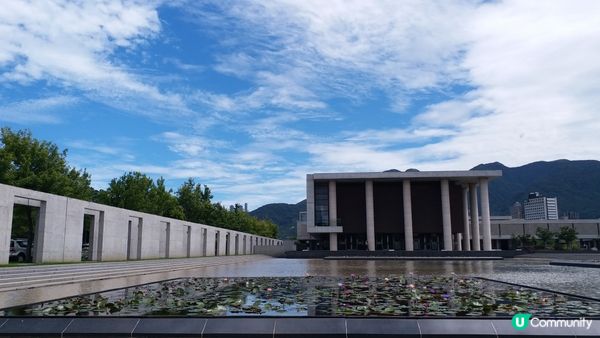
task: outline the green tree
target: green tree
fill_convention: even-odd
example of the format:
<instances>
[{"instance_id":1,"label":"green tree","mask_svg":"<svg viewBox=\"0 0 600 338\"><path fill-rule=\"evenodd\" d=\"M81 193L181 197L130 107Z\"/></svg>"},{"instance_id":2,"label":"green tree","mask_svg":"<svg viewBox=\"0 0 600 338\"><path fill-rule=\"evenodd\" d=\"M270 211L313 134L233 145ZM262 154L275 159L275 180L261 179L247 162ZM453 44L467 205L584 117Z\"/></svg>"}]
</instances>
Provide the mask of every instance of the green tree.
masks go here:
<instances>
[{"instance_id":1,"label":"green tree","mask_svg":"<svg viewBox=\"0 0 600 338\"><path fill-rule=\"evenodd\" d=\"M201 185L190 178L180 186L176 193L179 204L183 209L186 220L190 221L254 234L276 238L277 234L277 226L270 221L260 220L237 208L235 208L232 212L219 203L212 203L212 191L205 185Z\"/></svg>"},{"instance_id":2,"label":"green tree","mask_svg":"<svg viewBox=\"0 0 600 338\"><path fill-rule=\"evenodd\" d=\"M9 128L1 128L0 133L1 146L0 151L0 183L79 199L90 200L93 192L90 175L84 170L78 170L68 165L66 160L67 149L60 151L56 144L35 139L29 130L22 130L14 132ZM25 229L16 230L27 234L28 241L27 258L31 260L37 212L34 208L15 208L16 212L22 209L25 214L24 219ZM23 219L22 215L17 214L15 220Z\"/></svg>"},{"instance_id":3,"label":"green tree","mask_svg":"<svg viewBox=\"0 0 600 338\"><path fill-rule=\"evenodd\" d=\"M547 229L539 227L536 230L536 234L537 238L541 241L544 248L548 248L548 244L549 244L553 243L556 237L556 234L548 229Z\"/></svg>"},{"instance_id":4,"label":"green tree","mask_svg":"<svg viewBox=\"0 0 600 338\"><path fill-rule=\"evenodd\" d=\"M568 226L564 226L559 229L559 232L557 236L557 237L559 241L564 241L567 246L568 249L572 249L573 242L578 239L577 238L577 234L578 234L576 230Z\"/></svg>"},{"instance_id":5,"label":"green tree","mask_svg":"<svg viewBox=\"0 0 600 338\"><path fill-rule=\"evenodd\" d=\"M212 194L210 189L205 184L203 188L201 184L197 183L191 178L190 178L180 186L176 193L178 203L182 208L186 220L193 222L208 224L213 221L214 215L211 204Z\"/></svg>"},{"instance_id":6,"label":"green tree","mask_svg":"<svg viewBox=\"0 0 600 338\"><path fill-rule=\"evenodd\" d=\"M139 172L130 172L110 181L108 188L104 191L99 191L95 197L97 202L106 204L121 208L129 209L177 219L185 219L183 208L179 205L177 198L172 194L172 190L167 190L162 177L157 180L156 185L152 178Z\"/></svg>"},{"instance_id":7,"label":"green tree","mask_svg":"<svg viewBox=\"0 0 600 338\"><path fill-rule=\"evenodd\" d=\"M526 234L522 235L513 235L513 242L519 247L527 247L532 245L535 244L535 239L532 235Z\"/></svg>"}]
</instances>

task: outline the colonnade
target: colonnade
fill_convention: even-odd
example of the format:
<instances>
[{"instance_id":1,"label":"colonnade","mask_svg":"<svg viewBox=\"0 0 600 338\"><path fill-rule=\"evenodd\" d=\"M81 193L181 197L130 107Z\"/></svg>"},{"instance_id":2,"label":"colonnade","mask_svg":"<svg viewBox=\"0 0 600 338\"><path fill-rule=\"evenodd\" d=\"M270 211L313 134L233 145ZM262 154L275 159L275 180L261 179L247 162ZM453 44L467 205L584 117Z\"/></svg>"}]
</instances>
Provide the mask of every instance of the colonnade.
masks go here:
<instances>
[{"instance_id":1,"label":"colonnade","mask_svg":"<svg viewBox=\"0 0 600 338\"><path fill-rule=\"evenodd\" d=\"M449 179L441 179L440 183L442 214L443 246L445 251L457 250L462 251L481 251L480 241L483 236L483 251L492 250L488 178L480 178L469 182L459 183L462 187L463 221L464 225L463 232L456 233L457 243L453 245L452 223L451 216L450 183ZM411 180L405 178L402 182L405 246L405 251L414 251ZM369 251L375 251L375 220L373 190L373 180L365 180L366 228L367 246ZM332 180L329 183L329 225L337 225L337 196L336 181ZM331 232L329 236L330 251L337 251L337 232ZM478 196L477 192L478 188L481 196L481 225L480 218Z\"/></svg>"}]
</instances>

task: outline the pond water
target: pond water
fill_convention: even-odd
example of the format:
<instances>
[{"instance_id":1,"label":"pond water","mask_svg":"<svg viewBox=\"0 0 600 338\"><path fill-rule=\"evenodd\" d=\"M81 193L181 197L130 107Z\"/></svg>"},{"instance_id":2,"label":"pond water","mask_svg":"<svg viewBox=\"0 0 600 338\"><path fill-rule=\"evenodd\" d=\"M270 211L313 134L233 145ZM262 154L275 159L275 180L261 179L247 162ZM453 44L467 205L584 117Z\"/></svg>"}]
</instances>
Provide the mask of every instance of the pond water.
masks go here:
<instances>
[{"instance_id":1,"label":"pond water","mask_svg":"<svg viewBox=\"0 0 600 338\"><path fill-rule=\"evenodd\" d=\"M454 275L446 276L428 276L411 274L374 277L354 275L342 277L248 277L226 278L183 278L59 300L9 309L0 312L4 316L24 315L47 316L124 316L128 315L159 316L341 316L480 317L484 316L507 317L517 312L527 312L540 317L600 317L600 302L593 301L522 287L517 287L482 279Z\"/></svg>"}]
</instances>

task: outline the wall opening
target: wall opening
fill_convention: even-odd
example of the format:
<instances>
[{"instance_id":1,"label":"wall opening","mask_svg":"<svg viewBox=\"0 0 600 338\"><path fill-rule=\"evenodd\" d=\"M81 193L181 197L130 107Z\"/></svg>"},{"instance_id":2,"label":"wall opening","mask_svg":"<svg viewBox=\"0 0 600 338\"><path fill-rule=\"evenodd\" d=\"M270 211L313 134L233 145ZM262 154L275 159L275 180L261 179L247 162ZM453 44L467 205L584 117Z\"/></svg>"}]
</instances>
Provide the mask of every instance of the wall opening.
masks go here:
<instances>
[{"instance_id":1,"label":"wall opening","mask_svg":"<svg viewBox=\"0 0 600 338\"><path fill-rule=\"evenodd\" d=\"M159 257L162 258L167 258L169 257L169 253L170 231L170 223L161 221L160 223L159 246Z\"/></svg>"},{"instance_id":2,"label":"wall opening","mask_svg":"<svg viewBox=\"0 0 600 338\"><path fill-rule=\"evenodd\" d=\"M219 256L219 249L220 235L219 231L216 231L215 234L215 256Z\"/></svg>"},{"instance_id":3,"label":"wall opening","mask_svg":"<svg viewBox=\"0 0 600 338\"><path fill-rule=\"evenodd\" d=\"M226 233L225 248L225 255L228 256L230 255L230 233Z\"/></svg>"},{"instance_id":4,"label":"wall opening","mask_svg":"<svg viewBox=\"0 0 600 338\"><path fill-rule=\"evenodd\" d=\"M186 257L191 257L191 239L192 233L191 226L186 226Z\"/></svg>"},{"instance_id":5,"label":"wall opening","mask_svg":"<svg viewBox=\"0 0 600 338\"><path fill-rule=\"evenodd\" d=\"M245 254L247 254L247 238L245 234L243 237L243 249L242 253Z\"/></svg>"},{"instance_id":6,"label":"wall opening","mask_svg":"<svg viewBox=\"0 0 600 338\"><path fill-rule=\"evenodd\" d=\"M207 229L202 228L202 256L206 256L207 254Z\"/></svg>"},{"instance_id":7,"label":"wall opening","mask_svg":"<svg viewBox=\"0 0 600 338\"><path fill-rule=\"evenodd\" d=\"M235 236L235 255L239 255L239 236L237 233Z\"/></svg>"},{"instance_id":8,"label":"wall opening","mask_svg":"<svg viewBox=\"0 0 600 338\"><path fill-rule=\"evenodd\" d=\"M128 230L127 253L127 260L138 260L141 258L142 230L142 218L131 218L128 222Z\"/></svg>"},{"instance_id":9,"label":"wall opening","mask_svg":"<svg viewBox=\"0 0 600 338\"><path fill-rule=\"evenodd\" d=\"M16 203L13 208L13 218L11 226L11 235L9 260L17 262L35 262L36 254L36 241L38 237L41 214L41 201L25 200L24 203Z\"/></svg>"},{"instance_id":10,"label":"wall opening","mask_svg":"<svg viewBox=\"0 0 600 338\"><path fill-rule=\"evenodd\" d=\"M82 240L81 257L81 261L90 261L94 260L94 252L96 244L94 240L95 226L96 219L95 215L89 214L84 214L83 223Z\"/></svg>"}]
</instances>

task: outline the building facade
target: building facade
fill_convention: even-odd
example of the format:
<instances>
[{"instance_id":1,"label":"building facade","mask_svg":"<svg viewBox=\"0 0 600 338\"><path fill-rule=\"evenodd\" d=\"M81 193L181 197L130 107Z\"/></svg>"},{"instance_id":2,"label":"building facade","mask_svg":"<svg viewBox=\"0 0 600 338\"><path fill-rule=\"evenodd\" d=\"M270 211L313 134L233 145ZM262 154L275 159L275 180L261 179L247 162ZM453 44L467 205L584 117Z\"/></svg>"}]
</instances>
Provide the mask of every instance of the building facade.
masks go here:
<instances>
[{"instance_id":1,"label":"building facade","mask_svg":"<svg viewBox=\"0 0 600 338\"><path fill-rule=\"evenodd\" d=\"M513 219L524 219L523 207L521 203L519 202L515 202L510 208L510 214Z\"/></svg>"},{"instance_id":2,"label":"building facade","mask_svg":"<svg viewBox=\"0 0 600 338\"><path fill-rule=\"evenodd\" d=\"M529 194L528 200L524 202L523 208L524 210L524 216L526 220L558 220L558 212L557 197L546 197L537 192L534 192Z\"/></svg>"},{"instance_id":3,"label":"building facade","mask_svg":"<svg viewBox=\"0 0 600 338\"><path fill-rule=\"evenodd\" d=\"M580 248L585 249L597 249L600 245L600 219L539 220L535 220L513 219L509 216L491 217L492 247L495 249L500 249L504 250L517 248L514 239L517 236L529 235L535 237L539 227L557 234L561 228L566 227L573 228L576 232Z\"/></svg>"},{"instance_id":4,"label":"building facade","mask_svg":"<svg viewBox=\"0 0 600 338\"><path fill-rule=\"evenodd\" d=\"M502 175L499 170L471 171L426 171L409 170L405 172L396 171L357 173L317 173L307 175L307 204L306 223L298 222L298 240L309 240L313 249L344 250L447 250L492 250L488 184L489 180Z\"/></svg>"}]
</instances>

